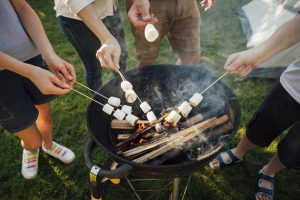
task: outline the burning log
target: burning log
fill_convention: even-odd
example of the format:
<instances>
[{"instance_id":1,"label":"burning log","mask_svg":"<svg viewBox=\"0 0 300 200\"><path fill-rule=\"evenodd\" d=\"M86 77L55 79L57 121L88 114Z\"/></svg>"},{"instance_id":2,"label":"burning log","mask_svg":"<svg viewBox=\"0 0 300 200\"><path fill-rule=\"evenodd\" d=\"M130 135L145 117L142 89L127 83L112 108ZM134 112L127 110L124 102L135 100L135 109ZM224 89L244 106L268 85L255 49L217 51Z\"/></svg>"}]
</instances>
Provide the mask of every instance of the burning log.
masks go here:
<instances>
[{"instance_id":1,"label":"burning log","mask_svg":"<svg viewBox=\"0 0 300 200\"><path fill-rule=\"evenodd\" d=\"M180 131L172 136L168 142L164 145L155 150L152 151L132 161L139 163L144 163L156 157L173 149L179 146L193 138L208 129L219 125L229 120L228 116L226 115L225 115L219 118L212 118L205 121L192 126L186 129Z\"/></svg>"},{"instance_id":2,"label":"burning log","mask_svg":"<svg viewBox=\"0 0 300 200\"><path fill-rule=\"evenodd\" d=\"M123 120L119 120L113 119L111 123L111 128L114 129L118 129L131 130L135 128L127 122L129 121ZM138 124L142 124L146 125L150 124L149 121L143 120L139 120L135 123Z\"/></svg>"}]
</instances>

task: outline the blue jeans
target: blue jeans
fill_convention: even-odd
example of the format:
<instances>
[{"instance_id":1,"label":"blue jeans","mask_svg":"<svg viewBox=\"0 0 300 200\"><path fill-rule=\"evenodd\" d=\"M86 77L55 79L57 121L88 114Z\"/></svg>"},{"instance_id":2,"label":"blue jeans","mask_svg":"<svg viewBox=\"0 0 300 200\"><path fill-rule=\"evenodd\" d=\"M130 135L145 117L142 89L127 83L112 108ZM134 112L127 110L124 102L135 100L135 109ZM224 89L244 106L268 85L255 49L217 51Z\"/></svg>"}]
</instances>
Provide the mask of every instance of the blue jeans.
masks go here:
<instances>
[{"instance_id":1,"label":"blue jeans","mask_svg":"<svg viewBox=\"0 0 300 200\"><path fill-rule=\"evenodd\" d=\"M62 30L77 52L81 59L84 65L85 72L87 84L92 89L96 90L100 87L102 83L101 78L101 74L100 63L96 56L96 51L100 48L101 44L98 38L94 34L82 21L64 17L59 15L58 20ZM113 36L117 39L121 47L121 51L120 64L121 71L125 71L126 65L126 59L128 54L126 46L124 30L119 11L117 8L113 16L109 16L102 20L105 25Z\"/></svg>"}]
</instances>

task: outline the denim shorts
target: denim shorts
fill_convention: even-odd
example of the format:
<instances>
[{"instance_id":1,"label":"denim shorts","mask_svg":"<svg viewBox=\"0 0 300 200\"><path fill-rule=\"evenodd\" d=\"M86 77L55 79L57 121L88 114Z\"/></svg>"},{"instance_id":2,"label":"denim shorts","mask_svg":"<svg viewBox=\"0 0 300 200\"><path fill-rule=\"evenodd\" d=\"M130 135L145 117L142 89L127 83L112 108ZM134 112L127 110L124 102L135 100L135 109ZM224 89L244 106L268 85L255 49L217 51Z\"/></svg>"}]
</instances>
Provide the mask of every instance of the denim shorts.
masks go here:
<instances>
[{"instance_id":1,"label":"denim shorts","mask_svg":"<svg viewBox=\"0 0 300 200\"><path fill-rule=\"evenodd\" d=\"M8 70L1 70L0 73L0 125L7 131L12 133L20 131L25 129L34 124L36 120L38 115L38 111L35 106L36 105L47 103L56 97L53 95L46 95L42 94L38 88L28 79L20 75L15 73ZM24 62L46 69L48 69L47 66L40 55L39 55Z\"/></svg>"}]
</instances>

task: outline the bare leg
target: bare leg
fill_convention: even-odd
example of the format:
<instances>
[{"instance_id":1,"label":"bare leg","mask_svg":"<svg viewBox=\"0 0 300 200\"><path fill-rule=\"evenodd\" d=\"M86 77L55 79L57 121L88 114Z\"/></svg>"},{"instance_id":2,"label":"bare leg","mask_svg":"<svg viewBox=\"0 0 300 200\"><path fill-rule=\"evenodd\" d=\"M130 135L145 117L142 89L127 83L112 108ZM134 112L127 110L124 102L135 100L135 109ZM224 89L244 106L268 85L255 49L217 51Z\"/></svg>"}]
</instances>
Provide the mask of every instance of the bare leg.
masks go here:
<instances>
[{"instance_id":1,"label":"bare leg","mask_svg":"<svg viewBox=\"0 0 300 200\"><path fill-rule=\"evenodd\" d=\"M27 128L23 130L16 133L16 137L17 136L21 139L22 143L22 146L27 150L33 152L35 152L41 147L42 143L42 139L39 131L37 128L36 124L34 122L34 124Z\"/></svg>"},{"instance_id":2,"label":"bare leg","mask_svg":"<svg viewBox=\"0 0 300 200\"><path fill-rule=\"evenodd\" d=\"M264 174L269 176L273 176L278 172L281 170L286 168L287 167L283 165L279 158L278 153L275 153L269 162L264 166L262 170ZM261 180L260 185L261 187L266 188L270 188L272 185L272 183L268 181L264 180ZM259 200L268 200L271 198L265 194L260 194L262 195L258 195L255 197Z\"/></svg>"},{"instance_id":3,"label":"bare leg","mask_svg":"<svg viewBox=\"0 0 300 200\"><path fill-rule=\"evenodd\" d=\"M45 104L37 105L36 107L39 111L39 115L36 121L37 127L40 132L42 139L43 142L46 149L50 149L52 146L53 124L51 115L50 104L51 103L47 103Z\"/></svg>"},{"instance_id":4,"label":"bare leg","mask_svg":"<svg viewBox=\"0 0 300 200\"><path fill-rule=\"evenodd\" d=\"M201 58L200 54L190 55L186 55L186 54L184 55L179 55L179 57L176 63L176 65L196 65L200 63Z\"/></svg>"}]
</instances>

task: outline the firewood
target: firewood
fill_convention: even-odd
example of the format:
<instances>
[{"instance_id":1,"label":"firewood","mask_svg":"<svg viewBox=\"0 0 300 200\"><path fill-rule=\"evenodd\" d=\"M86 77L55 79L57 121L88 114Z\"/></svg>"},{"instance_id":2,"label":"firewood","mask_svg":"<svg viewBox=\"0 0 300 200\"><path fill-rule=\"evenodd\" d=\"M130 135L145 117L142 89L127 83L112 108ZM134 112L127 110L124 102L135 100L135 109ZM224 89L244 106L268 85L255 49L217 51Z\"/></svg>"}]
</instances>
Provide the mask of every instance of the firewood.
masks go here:
<instances>
[{"instance_id":1,"label":"firewood","mask_svg":"<svg viewBox=\"0 0 300 200\"><path fill-rule=\"evenodd\" d=\"M128 138L131 137L131 134L118 134L117 137L118 140L123 140Z\"/></svg>"},{"instance_id":2,"label":"firewood","mask_svg":"<svg viewBox=\"0 0 300 200\"><path fill-rule=\"evenodd\" d=\"M212 118L200 123L183 130L179 131L176 135L173 140L170 141L166 144L157 149L138 158L132 161L139 163L143 163L148 161L160 155L169 151L174 148L179 146L188 141L194 137L198 135L204 131L210 128L221 124L229 120L228 116L225 115L219 118Z\"/></svg>"},{"instance_id":3,"label":"firewood","mask_svg":"<svg viewBox=\"0 0 300 200\"><path fill-rule=\"evenodd\" d=\"M204 120L204 118L202 114L198 114L194 116L181 123L180 123L177 125L187 128L185 127L189 127L200 122Z\"/></svg>"},{"instance_id":4,"label":"firewood","mask_svg":"<svg viewBox=\"0 0 300 200\"><path fill-rule=\"evenodd\" d=\"M120 129L131 130L135 128L129 124L126 120L119 120L113 119L111 123L111 128L114 129Z\"/></svg>"}]
</instances>

